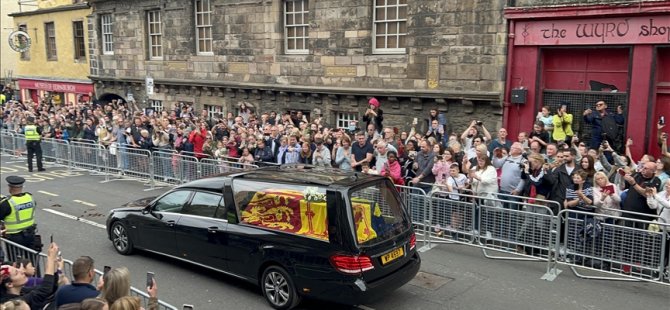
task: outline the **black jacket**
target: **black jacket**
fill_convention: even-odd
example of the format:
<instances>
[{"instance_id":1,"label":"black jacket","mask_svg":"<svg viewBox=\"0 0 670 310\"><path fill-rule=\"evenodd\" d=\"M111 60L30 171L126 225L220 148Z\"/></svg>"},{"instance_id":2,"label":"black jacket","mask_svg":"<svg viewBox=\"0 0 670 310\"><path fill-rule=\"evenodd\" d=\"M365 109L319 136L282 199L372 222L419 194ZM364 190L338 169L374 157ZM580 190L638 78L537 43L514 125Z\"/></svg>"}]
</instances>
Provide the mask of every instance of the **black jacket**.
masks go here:
<instances>
[{"instance_id":1,"label":"black jacket","mask_svg":"<svg viewBox=\"0 0 670 310\"><path fill-rule=\"evenodd\" d=\"M9 294L4 291L0 298L0 304L10 300L19 298L25 301L29 305L31 309L42 309L45 305L53 300L54 294L57 289L57 283L54 275L45 275L42 283L37 287L24 294L20 295Z\"/></svg>"},{"instance_id":2,"label":"black jacket","mask_svg":"<svg viewBox=\"0 0 670 310\"><path fill-rule=\"evenodd\" d=\"M555 205L549 206L556 215L561 209L562 211L567 188L572 188L573 184L572 179L572 174L568 174L565 164L562 165L554 169L552 172L545 174L544 180L550 184L551 184L552 188L547 198L558 203L560 207L557 211ZM575 166L573 173L577 170L577 166Z\"/></svg>"}]
</instances>

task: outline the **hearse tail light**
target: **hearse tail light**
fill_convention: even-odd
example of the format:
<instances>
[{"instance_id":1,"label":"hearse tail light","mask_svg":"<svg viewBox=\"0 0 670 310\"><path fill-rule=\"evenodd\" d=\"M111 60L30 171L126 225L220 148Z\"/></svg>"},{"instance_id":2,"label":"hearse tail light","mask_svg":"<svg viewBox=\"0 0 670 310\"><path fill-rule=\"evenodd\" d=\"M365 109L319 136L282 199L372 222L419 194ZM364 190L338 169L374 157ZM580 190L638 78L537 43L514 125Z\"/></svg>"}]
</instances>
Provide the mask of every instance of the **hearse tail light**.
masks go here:
<instances>
[{"instance_id":1,"label":"hearse tail light","mask_svg":"<svg viewBox=\"0 0 670 310\"><path fill-rule=\"evenodd\" d=\"M331 264L340 272L353 275L357 274L374 269L371 258L366 255L334 255L330 257Z\"/></svg>"},{"instance_id":2,"label":"hearse tail light","mask_svg":"<svg viewBox=\"0 0 670 310\"><path fill-rule=\"evenodd\" d=\"M413 250L416 246L416 237L415 233L412 233L410 237L409 243L410 245L410 251Z\"/></svg>"}]
</instances>

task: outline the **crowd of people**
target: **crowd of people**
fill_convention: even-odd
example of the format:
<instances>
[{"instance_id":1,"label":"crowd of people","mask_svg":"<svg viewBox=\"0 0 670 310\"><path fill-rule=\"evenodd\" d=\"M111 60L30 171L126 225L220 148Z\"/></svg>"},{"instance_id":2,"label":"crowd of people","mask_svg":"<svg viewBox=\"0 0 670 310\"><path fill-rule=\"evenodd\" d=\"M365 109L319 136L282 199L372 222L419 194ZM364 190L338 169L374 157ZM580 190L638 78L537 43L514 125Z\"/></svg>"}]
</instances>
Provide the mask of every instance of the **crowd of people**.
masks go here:
<instances>
[{"instance_id":1,"label":"crowd of people","mask_svg":"<svg viewBox=\"0 0 670 310\"><path fill-rule=\"evenodd\" d=\"M316 108L309 117L300 112L255 111L243 102L235 113L210 113L206 110L197 111L192 104L177 103L163 111L141 110L133 103L114 100L106 103L60 106L44 103L10 101L3 106L3 127L21 133L30 117L34 117L43 137L100 144L112 152L121 148L150 150L244 164L306 164L387 176L396 184L418 187L427 192L446 192L449 199L458 199L458 193L468 192L478 196L492 197L497 194L525 197L550 200L556 203L548 205L554 214L566 208L593 213L595 217L621 216L648 221L644 215L661 215L670 223L670 209L662 207L669 204L670 154L667 148L668 138L664 122L657 125L661 155L657 158L649 154L633 159L631 148L642 141L620 141L625 119L623 107L609 110L606 101L595 102L593 109L583 110L583 122L592 126L589 141L581 141L573 132L574 116L567 111L568 103L563 103L554 111L547 106L541 109L532 128L511 140L505 128L497 128L494 138L484 122L473 120L463 132L454 132L444 113L432 108L423 120L416 119L408 128L385 126L382 104L375 98L371 98L363 117L352 126L340 128L331 126ZM515 209L514 203L504 205Z\"/></svg>"},{"instance_id":2,"label":"crowd of people","mask_svg":"<svg viewBox=\"0 0 670 310\"><path fill-rule=\"evenodd\" d=\"M33 262L23 257L15 261L3 262L0 268L1 285L0 290L0 304L4 310L54 309L63 310L137 310L144 309L140 297L131 296L130 273L126 267L113 268L100 277L96 277L94 260L88 256L81 256L72 263L72 279L64 274L64 263L57 244L51 243L48 247L43 274L37 275ZM147 286L147 292L150 297L147 310L158 309L157 288L155 278L151 286Z\"/></svg>"}]
</instances>

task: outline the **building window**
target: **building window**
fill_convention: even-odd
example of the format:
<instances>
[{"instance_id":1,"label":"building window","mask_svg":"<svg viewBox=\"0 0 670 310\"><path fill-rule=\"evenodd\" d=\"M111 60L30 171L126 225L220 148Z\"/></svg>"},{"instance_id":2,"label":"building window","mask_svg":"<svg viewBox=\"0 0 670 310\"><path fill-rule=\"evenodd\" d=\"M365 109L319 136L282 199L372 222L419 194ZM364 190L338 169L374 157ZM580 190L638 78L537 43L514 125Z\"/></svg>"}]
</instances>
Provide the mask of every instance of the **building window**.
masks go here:
<instances>
[{"instance_id":1,"label":"building window","mask_svg":"<svg viewBox=\"0 0 670 310\"><path fill-rule=\"evenodd\" d=\"M148 30L149 50L149 55L150 59L163 59L162 43L161 18L160 11L147 11L147 26Z\"/></svg>"},{"instance_id":2,"label":"building window","mask_svg":"<svg viewBox=\"0 0 670 310\"><path fill-rule=\"evenodd\" d=\"M76 60L85 60L86 56L85 45L84 28L83 21L74 21L73 24L74 51L74 56Z\"/></svg>"},{"instance_id":3,"label":"building window","mask_svg":"<svg viewBox=\"0 0 670 310\"><path fill-rule=\"evenodd\" d=\"M338 112L337 115L337 128L351 129L352 125L355 129L356 123L358 120L358 113L352 112Z\"/></svg>"},{"instance_id":4,"label":"building window","mask_svg":"<svg viewBox=\"0 0 670 310\"><path fill-rule=\"evenodd\" d=\"M30 55L29 53L30 49L26 50L28 51L22 52L20 54L20 60L30 60ZM26 24L21 24L18 26L18 30L21 31L26 32L27 34L28 29Z\"/></svg>"},{"instance_id":5,"label":"building window","mask_svg":"<svg viewBox=\"0 0 670 310\"><path fill-rule=\"evenodd\" d=\"M57 61L56 39L55 32L55 27L53 22L45 23L46 52L47 60L52 61Z\"/></svg>"},{"instance_id":6,"label":"building window","mask_svg":"<svg viewBox=\"0 0 670 310\"><path fill-rule=\"evenodd\" d=\"M163 102L160 100L149 100L150 107L157 113L159 113L163 111L164 109Z\"/></svg>"},{"instance_id":7,"label":"building window","mask_svg":"<svg viewBox=\"0 0 670 310\"><path fill-rule=\"evenodd\" d=\"M212 54L212 34L211 13L210 0L196 0L195 3L195 22L196 30L197 52L199 54Z\"/></svg>"},{"instance_id":8,"label":"building window","mask_svg":"<svg viewBox=\"0 0 670 310\"><path fill-rule=\"evenodd\" d=\"M398 54L402 53L406 53L406 45L405 41L407 34L407 0L375 0L374 13L373 34L374 32L373 49L374 53Z\"/></svg>"},{"instance_id":9,"label":"building window","mask_svg":"<svg viewBox=\"0 0 670 310\"><path fill-rule=\"evenodd\" d=\"M212 119L215 118L220 119L222 118L221 111L222 113L222 108L221 106L213 105L204 105L205 110L209 111L208 112L208 119Z\"/></svg>"},{"instance_id":10,"label":"building window","mask_svg":"<svg viewBox=\"0 0 670 310\"><path fill-rule=\"evenodd\" d=\"M307 41L309 36L308 29L309 25L307 20L309 11L308 10L308 0L286 0L284 3L284 23L285 50L286 54L307 54L308 52Z\"/></svg>"},{"instance_id":11,"label":"building window","mask_svg":"<svg viewBox=\"0 0 670 310\"><path fill-rule=\"evenodd\" d=\"M102 44L103 54L106 54L110 55L114 53L113 46L113 23L112 14L105 14L101 16L101 24Z\"/></svg>"}]
</instances>

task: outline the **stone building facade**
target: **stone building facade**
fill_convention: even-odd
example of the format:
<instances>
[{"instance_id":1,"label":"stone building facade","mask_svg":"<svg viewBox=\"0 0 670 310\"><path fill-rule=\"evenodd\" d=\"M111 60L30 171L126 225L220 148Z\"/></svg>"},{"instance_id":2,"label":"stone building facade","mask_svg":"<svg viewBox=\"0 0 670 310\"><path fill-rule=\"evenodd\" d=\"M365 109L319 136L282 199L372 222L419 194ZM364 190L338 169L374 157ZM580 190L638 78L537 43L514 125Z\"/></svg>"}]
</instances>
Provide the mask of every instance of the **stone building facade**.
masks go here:
<instances>
[{"instance_id":1,"label":"stone building facade","mask_svg":"<svg viewBox=\"0 0 670 310\"><path fill-rule=\"evenodd\" d=\"M371 96L379 99L385 114L385 125L407 129L413 117L426 118L431 107L446 112L454 131L463 130L471 119L481 119L492 127L501 125L506 57L506 24L502 16L505 1L409 0L290 0L203 0L183 1L161 0L90 0L93 11L89 18L92 42L91 79L96 82L96 93L102 101L118 96L127 99L129 93L140 105L170 108L178 102L188 102L215 112L220 106L222 112L232 111L242 102L252 105L258 112L300 110L310 113L317 107L331 124L343 126L348 119L361 117ZM154 89L147 89L146 76L153 80Z\"/></svg>"}]
</instances>

